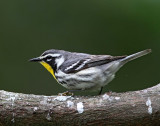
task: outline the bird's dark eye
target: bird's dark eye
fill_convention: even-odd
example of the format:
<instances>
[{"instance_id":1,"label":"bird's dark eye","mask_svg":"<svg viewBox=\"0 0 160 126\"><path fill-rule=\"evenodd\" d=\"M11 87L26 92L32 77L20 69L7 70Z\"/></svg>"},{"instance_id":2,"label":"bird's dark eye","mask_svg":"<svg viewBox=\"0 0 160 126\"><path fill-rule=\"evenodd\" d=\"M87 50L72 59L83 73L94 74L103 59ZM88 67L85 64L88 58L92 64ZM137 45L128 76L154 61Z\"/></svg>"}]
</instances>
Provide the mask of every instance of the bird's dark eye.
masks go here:
<instances>
[{"instance_id":1,"label":"bird's dark eye","mask_svg":"<svg viewBox=\"0 0 160 126\"><path fill-rule=\"evenodd\" d=\"M47 56L46 58L46 62L47 60L48 62L52 60L52 57L51 56Z\"/></svg>"}]
</instances>

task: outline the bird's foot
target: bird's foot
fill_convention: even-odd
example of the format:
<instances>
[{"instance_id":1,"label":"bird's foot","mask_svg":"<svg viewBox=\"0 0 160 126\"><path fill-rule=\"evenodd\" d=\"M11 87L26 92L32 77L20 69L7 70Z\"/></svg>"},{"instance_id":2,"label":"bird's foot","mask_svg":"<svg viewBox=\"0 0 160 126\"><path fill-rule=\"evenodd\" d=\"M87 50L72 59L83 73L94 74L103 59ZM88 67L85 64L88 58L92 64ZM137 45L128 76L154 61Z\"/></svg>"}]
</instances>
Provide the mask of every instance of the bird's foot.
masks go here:
<instances>
[{"instance_id":1,"label":"bird's foot","mask_svg":"<svg viewBox=\"0 0 160 126\"><path fill-rule=\"evenodd\" d=\"M58 96L71 96L75 95L71 92L67 91L66 92L60 93L58 93Z\"/></svg>"}]
</instances>

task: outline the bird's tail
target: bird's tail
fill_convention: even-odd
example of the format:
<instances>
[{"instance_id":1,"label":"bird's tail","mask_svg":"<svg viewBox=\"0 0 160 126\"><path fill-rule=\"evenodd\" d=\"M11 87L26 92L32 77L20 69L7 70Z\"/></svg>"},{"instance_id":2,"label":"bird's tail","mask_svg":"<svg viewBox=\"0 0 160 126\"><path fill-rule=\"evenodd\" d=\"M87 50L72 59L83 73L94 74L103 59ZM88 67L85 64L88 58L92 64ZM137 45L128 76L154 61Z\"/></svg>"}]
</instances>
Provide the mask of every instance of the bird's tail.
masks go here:
<instances>
[{"instance_id":1,"label":"bird's tail","mask_svg":"<svg viewBox=\"0 0 160 126\"><path fill-rule=\"evenodd\" d=\"M125 57L126 58L121 59L121 63L124 64L130 61L145 55L151 52L151 49L148 49L141 51L133 54Z\"/></svg>"}]
</instances>

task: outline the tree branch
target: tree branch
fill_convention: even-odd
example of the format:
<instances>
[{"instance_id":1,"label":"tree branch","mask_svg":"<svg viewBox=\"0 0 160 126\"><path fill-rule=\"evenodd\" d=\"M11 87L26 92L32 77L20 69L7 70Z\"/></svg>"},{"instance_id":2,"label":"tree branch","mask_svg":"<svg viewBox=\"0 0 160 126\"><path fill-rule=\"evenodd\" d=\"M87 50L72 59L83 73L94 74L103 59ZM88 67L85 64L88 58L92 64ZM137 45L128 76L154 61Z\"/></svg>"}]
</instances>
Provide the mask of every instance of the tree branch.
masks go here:
<instances>
[{"instance_id":1,"label":"tree branch","mask_svg":"<svg viewBox=\"0 0 160 126\"><path fill-rule=\"evenodd\" d=\"M67 96L48 96L27 94L8 92L4 91L0 91L0 125L14 125L18 126L31 125L35 126L40 125L45 125L49 126L58 125L65 125L69 126L78 125L134 125L160 125L160 84L155 86L147 89L142 90L123 93L117 93L105 94L98 96L73 96L75 97Z\"/></svg>"}]
</instances>

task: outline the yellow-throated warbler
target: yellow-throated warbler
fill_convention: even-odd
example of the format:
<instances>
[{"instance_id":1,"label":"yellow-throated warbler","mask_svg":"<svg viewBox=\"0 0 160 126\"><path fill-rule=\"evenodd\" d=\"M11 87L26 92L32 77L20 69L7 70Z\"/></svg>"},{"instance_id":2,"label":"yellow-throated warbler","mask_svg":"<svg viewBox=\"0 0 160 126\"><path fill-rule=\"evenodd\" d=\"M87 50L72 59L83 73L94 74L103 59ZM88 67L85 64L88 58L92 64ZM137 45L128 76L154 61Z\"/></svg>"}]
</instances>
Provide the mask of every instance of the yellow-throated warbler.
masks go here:
<instances>
[{"instance_id":1,"label":"yellow-throated warbler","mask_svg":"<svg viewBox=\"0 0 160 126\"><path fill-rule=\"evenodd\" d=\"M61 85L70 90L88 90L86 89L95 90L99 90L101 95L102 89L103 87L113 80L114 77L116 72L127 62L147 54L151 52L151 49L147 49L137 53L127 56L121 56L101 55L93 55L82 53L71 52L60 50L51 49L46 51L40 56L36 58L30 59L30 61L39 62L46 68Z\"/></svg>"}]
</instances>

